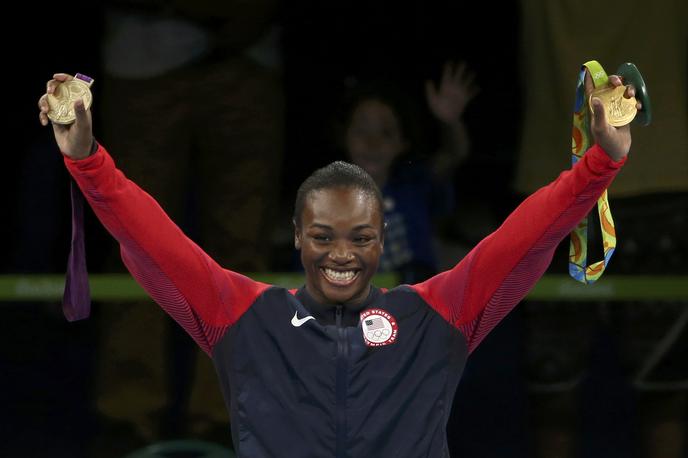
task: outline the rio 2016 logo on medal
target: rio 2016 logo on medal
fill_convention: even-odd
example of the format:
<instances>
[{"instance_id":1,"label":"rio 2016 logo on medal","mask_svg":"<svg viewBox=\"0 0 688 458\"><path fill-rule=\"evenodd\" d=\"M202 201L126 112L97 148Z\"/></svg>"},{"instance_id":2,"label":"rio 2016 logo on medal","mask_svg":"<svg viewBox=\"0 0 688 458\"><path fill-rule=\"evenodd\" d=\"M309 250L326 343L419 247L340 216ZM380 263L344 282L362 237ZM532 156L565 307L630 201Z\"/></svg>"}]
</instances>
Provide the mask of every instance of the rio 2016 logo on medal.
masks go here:
<instances>
[{"instance_id":1,"label":"rio 2016 logo on medal","mask_svg":"<svg viewBox=\"0 0 688 458\"><path fill-rule=\"evenodd\" d=\"M360 316L361 326L364 339L367 346L374 347L389 345L395 342L398 334L398 327L396 319L390 314L384 310L380 309L369 309L361 312Z\"/></svg>"}]
</instances>

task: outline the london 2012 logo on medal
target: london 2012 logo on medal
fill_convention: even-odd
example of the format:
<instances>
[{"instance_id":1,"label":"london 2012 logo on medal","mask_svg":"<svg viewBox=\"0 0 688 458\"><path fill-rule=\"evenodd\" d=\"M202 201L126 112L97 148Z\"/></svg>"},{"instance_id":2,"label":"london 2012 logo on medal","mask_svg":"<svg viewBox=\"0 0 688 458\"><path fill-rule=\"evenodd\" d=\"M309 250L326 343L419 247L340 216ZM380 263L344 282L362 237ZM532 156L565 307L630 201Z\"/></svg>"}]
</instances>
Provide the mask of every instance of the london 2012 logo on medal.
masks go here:
<instances>
[{"instance_id":1,"label":"london 2012 logo on medal","mask_svg":"<svg viewBox=\"0 0 688 458\"><path fill-rule=\"evenodd\" d=\"M398 329L397 320L391 314L384 310L380 309L368 309L360 313L360 321L364 340L367 346L374 347L389 345L395 342L398 334Z\"/></svg>"}]
</instances>

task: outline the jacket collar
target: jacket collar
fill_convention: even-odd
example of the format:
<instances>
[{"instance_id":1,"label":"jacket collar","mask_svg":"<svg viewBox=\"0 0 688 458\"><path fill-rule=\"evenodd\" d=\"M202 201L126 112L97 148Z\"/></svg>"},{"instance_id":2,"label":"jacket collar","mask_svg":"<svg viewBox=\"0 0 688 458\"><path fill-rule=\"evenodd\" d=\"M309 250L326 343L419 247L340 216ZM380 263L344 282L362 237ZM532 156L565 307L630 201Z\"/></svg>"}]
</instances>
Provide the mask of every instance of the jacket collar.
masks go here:
<instances>
[{"instance_id":1,"label":"jacket collar","mask_svg":"<svg viewBox=\"0 0 688 458\"><path fill-rule=\"evenodd\" d=\"M311 315L315 317L318 322L324 325L336 325L336 311L339 304L323 304L316 301L307 291L305 285L296 292L296 297L305 307ZM365 301L354 306L348 305L342 306L342 322L344 326L350 327L354 327L358 326L360 319L360 313L367 308L382 294L379 288L371 285L369 294Z\"/></svg>"}]
</instances>

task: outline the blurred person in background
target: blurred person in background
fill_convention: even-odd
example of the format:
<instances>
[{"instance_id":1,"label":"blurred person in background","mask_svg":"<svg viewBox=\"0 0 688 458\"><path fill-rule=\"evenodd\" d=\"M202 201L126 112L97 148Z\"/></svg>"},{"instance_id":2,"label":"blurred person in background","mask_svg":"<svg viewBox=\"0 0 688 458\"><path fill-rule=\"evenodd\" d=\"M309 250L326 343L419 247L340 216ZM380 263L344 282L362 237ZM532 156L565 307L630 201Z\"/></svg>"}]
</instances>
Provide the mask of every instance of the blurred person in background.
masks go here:
<instances>
[{"instance_id":1,"label":"blurred person in background","mask_svg":"<svg viewBox=\"0 0 688 458\"><path fill-rule=\"evenodd\" d=\"M376 81L357 85L345 95L345 104L338 134L340 148L347 159L360 166L371 175L383 193L386 226L385 239L386 246L381 258L381 271L398 273L400 283L410 284L422 281L437 273L439 269L437 230L438 220L453 214L455 191L452 182L456 169L470 154L470 140L463 118L466 107L478 93L473 74L464 63L446 62L438 85L432 80L426 81L425 93L428 107L441 129L441 141L438 151L427 154L419 133L418 111L409 100L413 100L391 81Z\"/></svg>"}]
</instances>

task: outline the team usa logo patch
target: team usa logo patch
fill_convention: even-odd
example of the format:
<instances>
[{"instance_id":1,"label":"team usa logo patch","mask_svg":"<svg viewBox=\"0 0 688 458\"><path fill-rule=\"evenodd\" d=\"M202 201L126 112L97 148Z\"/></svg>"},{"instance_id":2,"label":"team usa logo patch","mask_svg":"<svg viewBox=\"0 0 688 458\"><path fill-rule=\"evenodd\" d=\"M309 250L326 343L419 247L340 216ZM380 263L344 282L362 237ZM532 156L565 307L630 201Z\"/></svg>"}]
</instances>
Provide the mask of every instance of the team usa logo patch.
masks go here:
<instances>
[{"instance_id":1,"label":"team usa logo patch","mask_svg":"<svg viewBox=\"0 0 688 458\"><path fill-rule=\"evenodd\" d=\"M389 345L396 341L398 333L398 329L397 320L390 314L384 310L380 309L369 309L361 312L360 317L361 324L364 340L367 346L374 347Z\"/></svg>"}]
</instances>

